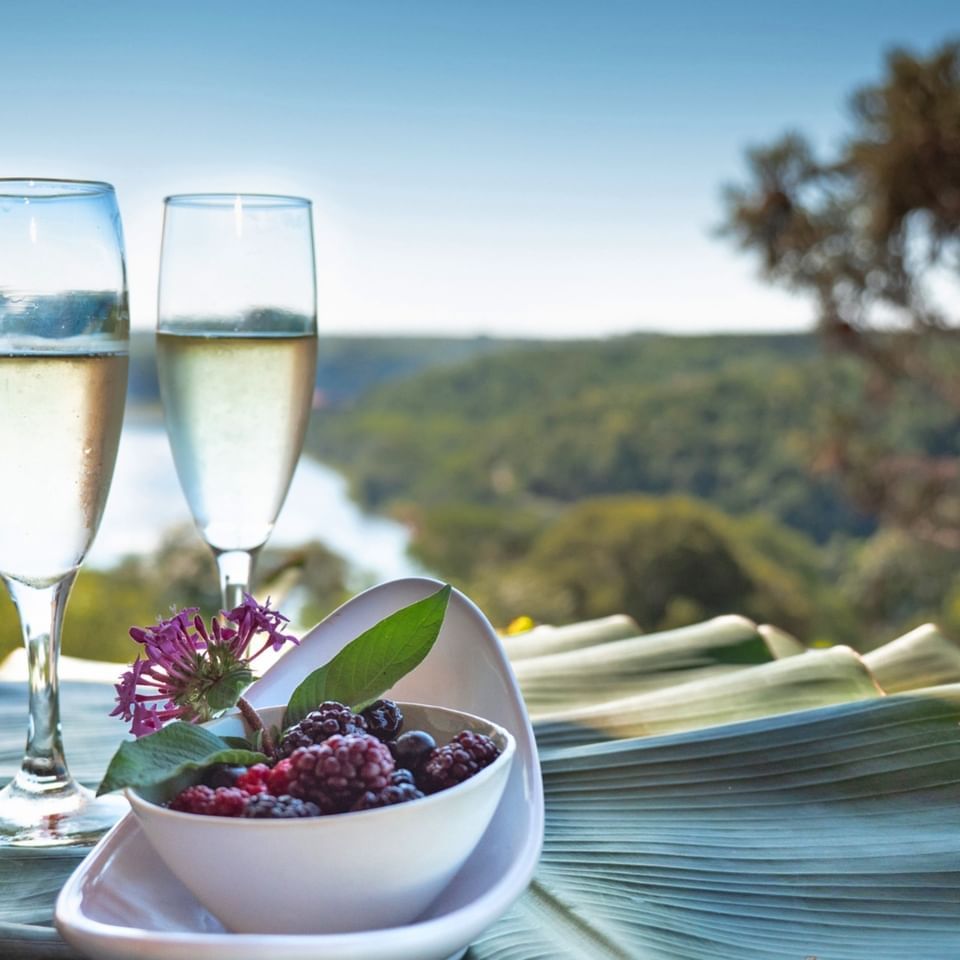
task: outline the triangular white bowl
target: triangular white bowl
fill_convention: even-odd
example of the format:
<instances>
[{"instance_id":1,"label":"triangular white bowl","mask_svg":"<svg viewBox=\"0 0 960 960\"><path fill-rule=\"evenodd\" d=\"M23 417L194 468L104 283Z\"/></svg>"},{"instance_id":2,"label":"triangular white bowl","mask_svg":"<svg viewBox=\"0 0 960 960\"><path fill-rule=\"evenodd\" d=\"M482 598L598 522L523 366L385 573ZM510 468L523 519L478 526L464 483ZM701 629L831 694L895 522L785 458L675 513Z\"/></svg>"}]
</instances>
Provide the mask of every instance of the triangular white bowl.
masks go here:
<instances>
[{"instance_id":1,"label":"triangular white bowl","mask_svg":"<svg viewBox=\"0 0 960 960\"><path fill-rule=\"evenodd\" d=\"M273 960L442 960L459 956L479 934L502 915L529 884L539 858L543 836L543 795L535 743L524 703L498 637L484 616L463 594L453 590L441 634L427 659L391 691L397 699L447 706L485 717L507 728L517 740L517 754L504 797L480 845L455 880L419 921L405 926L351 934L284 936L227 933L157 859L131 814L105 836L66 883L56 903L55 922L65 940L95 960ZM409 578L379 585L355 597L307 634L299 647L288 652L249 691L248 697L257 707L283 704L303 676L327 661L348 642L393 611L433 593L441 584L427 578ZM256 877L237 878L237 897L256 897Z\"/></svg>"}]
</instances>

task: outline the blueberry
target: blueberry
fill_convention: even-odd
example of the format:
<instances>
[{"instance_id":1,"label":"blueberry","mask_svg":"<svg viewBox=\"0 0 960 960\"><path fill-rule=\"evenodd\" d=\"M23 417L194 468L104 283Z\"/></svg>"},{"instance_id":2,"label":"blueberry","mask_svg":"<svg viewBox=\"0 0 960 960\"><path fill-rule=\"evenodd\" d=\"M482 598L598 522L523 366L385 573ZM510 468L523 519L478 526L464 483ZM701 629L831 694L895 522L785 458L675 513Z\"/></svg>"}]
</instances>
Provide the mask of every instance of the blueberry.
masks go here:
<instances>
[{"instance_id":1,"label":"blueberry","mask_svg":"<svg viewBox=\"0 0 960 960\"><path fill-rule=\"evenodd\" d=\"M398 766L412 770L416 769L419 764L436 746L434 738L428 733L418 730L413 730L402 734L388 745Z\"/></svg>"}]
</instances>

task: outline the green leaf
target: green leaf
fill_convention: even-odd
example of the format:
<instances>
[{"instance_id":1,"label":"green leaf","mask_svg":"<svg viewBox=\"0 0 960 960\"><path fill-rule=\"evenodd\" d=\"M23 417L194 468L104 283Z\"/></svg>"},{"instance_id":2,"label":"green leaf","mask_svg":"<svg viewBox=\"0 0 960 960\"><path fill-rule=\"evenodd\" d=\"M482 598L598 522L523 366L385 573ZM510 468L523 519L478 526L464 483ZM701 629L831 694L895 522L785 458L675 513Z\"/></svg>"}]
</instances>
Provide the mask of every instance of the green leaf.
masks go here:
<instances>
[{"instance_id":1,"label":"green leaf","mask_svg":"<svg viewBox=\"0 0 960 960\"><path fill-rule=\"evenodd\" d=\"M253 741L244 737L230 736L224 736L222 739L230 749L253 751L256 747L255 737Z\"/></svg>"},{"instance_id":2,"label":"green leaf","mask_svg":"<svg viewBox=\"0 0 960 960\"><path fill-rule=\"evenodd\" d=\"M542 761L547 817L544 851L533 885L516 906L470 947L474 960L604 960L611 957L644 960L938 960L960 956L960 825L960 686L952 685L919 694L905 693L662 737L622 740L550 752Z\"/></svg>"},{"instance_id":3,"label":"green leaf","mask_svg":"<svg viewBox=\"0 0 960 960\"><path fill-rule=\"evenodd\" d=\"M556 748L621 739L677 732L795 711L829 704L880 697L882 692L861 657L848 647L839 646L823 651L813 651L745 669L717 675L584 708L558 711L536 717L535 731L542 758Z\"/></svg>"},{"instance_id":4,"label":"green leaf","mask_svg":"<svg viewBox=\"0 0 960 960\"><path fill-rule=\"evenodd\" d=\"M638 636L643 632L634 619L621 613L602 618L558 626L540 624L528 632L502 638L503 646L509 658L514 662L535 657L581 649L599 644Z\"/></svg>"},{"instance_id":5,"label":"green leaf","mask_svg":"<svg viewBox=\"0 0 960 960\"><path fill-rule=\"evenodd\" d=\"M434 594L392 613L344 647L332 660L312 673L294 690L284 717L284 727L294 724L325 700L337 700L358 710L374 701L420 663L431 650L442 625L451 589L447 584Z\"/></svg>"},{"instance_id":6,"label":"green leaf","mask_svg":"<svg viewBox=\"0 0 960 960\"><path fill-rule=\"evenodd\" d=\"M758 626L758 631L763 637L775 658L782 659L798 655L806 652L806 648L802 642L784 630L770 624L762 624Z\"/></svg>"},{"instance_id":7,"label":"green leaf","mask_svg":"<svg viewBox=\"0 0 960 960\"><path fill-rule=\"evenodd\" d=\"M128 786L138 787L162 785L214 763L226 763L248 765L266 760L265 755L246 750L232 749L223 739L202 727L180 721L176 721L141 739L122 743L114 755L97 792L98 796Z\"/></svg>"},{"instance_id":8,"label":"green leaf","mask_svg":"<svg viewBox=\"0 0 960 960\"><path fill-rule=\"evenodd\" d=\"M960 649L939 631L936 625L929 623L920 626L907 634L865 654L863 659L876 677L877 681L886 692L891 693L960 681Z\"/></svg>"},{"instance_id":9,"label":"green leaf","mask_svg":"<svg viewBox=\"0 0 960 960\"><path fill-rule=\"evenodd\" d=\"M38 925L52 923L53 905L65 881L76 868L89 848L65 847L26 847L6 846L0 857L0 948L0 954L7 960L9 954L3 950L8 948L2 928L9 923ZM15 951L11 960L19 956Z\"/></svg>"},{"instance_id":10,"label":"green leaf","mask_svg":"<svg viewBox=\"0 0 960 960\"><path fill-rule=\"evenodd\" d=\"M727 615L687 627L601 643L584 648L524 659L514 663L514 671L532 717L559 710L590 706L690 681L733 672L753 664L771 662L774 655L752 621L740 616Z\"/></svg>"}]
</instances>

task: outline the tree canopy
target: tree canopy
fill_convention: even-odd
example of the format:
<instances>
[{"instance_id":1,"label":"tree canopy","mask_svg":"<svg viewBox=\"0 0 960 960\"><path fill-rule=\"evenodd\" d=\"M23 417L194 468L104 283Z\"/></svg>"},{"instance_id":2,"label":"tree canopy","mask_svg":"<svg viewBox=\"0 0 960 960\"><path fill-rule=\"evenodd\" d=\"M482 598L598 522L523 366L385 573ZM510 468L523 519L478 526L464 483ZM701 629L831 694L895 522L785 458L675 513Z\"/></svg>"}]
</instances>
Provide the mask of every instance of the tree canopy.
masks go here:
<instances>
[{"instance_id":1,"label":"tree canopy","mask_svg":"<svg viewBox=\"0 0 960 960\"><path fill-rule=\"evenodd\" d=\"M925 57L897 49L888 55L883 80L858 90L851 99L850 127L833 156L820 156L807 137L793 131L748 152L745 182L727 187L724 231L744 249L758 255L765 276L772 282L809 295L815 303L820 328L827 344L856 356L864 373L861 392L835 407L832 443L824 450L823 464L842 472L863 506L928 538L960 547L960 471L953 451L920 455L892 444L886 428L890 417L905 405L937 404L960 413L960 347L957 324L960 319L960 42L949 42Z\"/></svg>"}]
</instances>

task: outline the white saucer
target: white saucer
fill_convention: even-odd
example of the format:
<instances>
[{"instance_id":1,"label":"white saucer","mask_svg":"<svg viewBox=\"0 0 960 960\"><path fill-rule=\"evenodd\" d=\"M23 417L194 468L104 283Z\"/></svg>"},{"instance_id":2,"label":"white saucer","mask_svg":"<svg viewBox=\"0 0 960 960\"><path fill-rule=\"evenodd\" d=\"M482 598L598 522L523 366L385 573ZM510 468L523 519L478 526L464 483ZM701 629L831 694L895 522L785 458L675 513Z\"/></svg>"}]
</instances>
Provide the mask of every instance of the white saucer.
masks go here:
<instances>
[{"instance_id":1,"label":"white saucer","mask_svg":"<svg viewBox=\"0 0 960 960\"><path fill-rule=\"evenodd\" d=\"M504 797L484 838L462 871L419 921L405 926L352 934L289 936L229 934L157 859L131 814L104 837L65 884L56 904L55 923L66 941L96 960L269 960L452 960L507 910L529 883L539 858L543 835L543 795L536 749L526 709L499 640L482 613L463 595L453 590L443 628L430 657L391 691L397 699L449 706L487 718L509 729L517 740L517 755ZM441 584L423 577L386 582L361 594L330 615L250 688L248 699L259 707L284 703L301 678L387 614L435 591ZM256 878L238 878L238 896L256 896Z\"/></svg>"}]
</instances>

